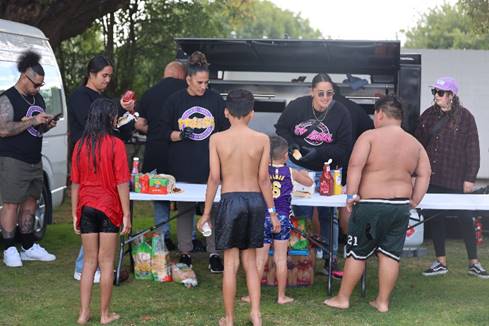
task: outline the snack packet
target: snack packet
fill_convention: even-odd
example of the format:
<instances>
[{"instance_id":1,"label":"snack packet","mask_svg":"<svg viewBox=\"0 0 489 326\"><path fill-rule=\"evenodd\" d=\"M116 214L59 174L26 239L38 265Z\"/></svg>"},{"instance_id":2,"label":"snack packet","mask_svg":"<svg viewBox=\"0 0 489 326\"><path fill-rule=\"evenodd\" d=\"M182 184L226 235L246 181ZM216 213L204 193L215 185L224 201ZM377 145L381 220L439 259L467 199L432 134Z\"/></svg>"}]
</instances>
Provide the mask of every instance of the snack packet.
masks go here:
<instances>
[{"instance_id":1,"label":"snack packet","mask_svg":"<svg viewBox=\"0 0 489 326\"><path fill-rule=\"evenodd\" d=\"M139 244L133 247L132 253L134 262L134 271L135 279L142 280L152 280L153 276L151 272L151 254L152 250L151 246L144 241L144 239L141 239Z\"/></svg>"}]
</instances>

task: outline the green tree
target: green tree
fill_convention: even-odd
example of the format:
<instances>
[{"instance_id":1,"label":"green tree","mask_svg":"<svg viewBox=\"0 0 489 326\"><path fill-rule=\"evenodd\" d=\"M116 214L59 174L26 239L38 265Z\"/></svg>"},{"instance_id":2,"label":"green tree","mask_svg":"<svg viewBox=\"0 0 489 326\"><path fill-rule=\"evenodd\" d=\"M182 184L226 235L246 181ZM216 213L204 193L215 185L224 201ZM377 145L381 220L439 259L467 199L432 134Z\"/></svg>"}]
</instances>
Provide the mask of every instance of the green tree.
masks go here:
<instances>
[{"instance_id":1,"label":"green tree","mask_svg":"<svg viewBox=\"0 0 489 326\"><path fill-rule=\"evenodd\" d=\"M458 49L489 49L489 34L477 32L472 19L462 8L461 4L456 4L452 6L449 4L444 4L429 10L428 13L424 14L415 27L406 32L407 39L404 46L408 48L420 48L443 49L455 48Z\"/></svg>"},{"instance_id":2,"label":"green tree","mask_svg":"<svg viewBox=\"0 0 489 326\"><path fill-rule=\"evenodd\" d=\"M472 20L472 22L476 30L480 33L489 33L489 0L459 0L461 7L464 11Z\"/></svg>"},{"instance_id":3,"label":"green tree","mask_svg":"<svg viewBox=\"0 0 489 326\"><path fill-rule=\"evenodd\" d=\"M62 42L59 55L63 58L64 74L67 91L79 86L83 76L86 63L95 54L104 53L115 62L115 68L113 80L107 94L118 95L128 88L134 89L137 94L141 94L160 79L165 64L175 58L176 46L174 39L178 37L216 37L223 38L235 35L241 38L283 38L285 34L293 38L317 38L321 36L319 31L311 28L308 21L291 12L280 9L269 1L235 0L201 0L187 1L165 0L130 0L127 8L107 15L96 21L92 27L83 34L69 40Z\"/></svg>"}]
</instances>

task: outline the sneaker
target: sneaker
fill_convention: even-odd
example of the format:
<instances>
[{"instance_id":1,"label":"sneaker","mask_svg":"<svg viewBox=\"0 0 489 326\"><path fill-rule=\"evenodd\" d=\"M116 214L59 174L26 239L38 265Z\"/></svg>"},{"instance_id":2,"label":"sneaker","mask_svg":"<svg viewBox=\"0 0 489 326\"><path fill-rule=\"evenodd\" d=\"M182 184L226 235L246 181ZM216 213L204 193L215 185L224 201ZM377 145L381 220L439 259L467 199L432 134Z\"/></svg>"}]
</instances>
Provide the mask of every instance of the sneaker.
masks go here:
<instances>
[{"instance_id":1,"label":"sneaker","mask_svg":"<svg viewBox=\"0 0 489 326\"><path fill-rule=\"evenodd\" d=\"M98 270L97 269L94 275L94 279L93 283L100 283L100 271ZM74 279L78 281L82 280L81 279L81 272L74 271Z\"/></svg>"},{"instance_id":2,"label":"sneaker","mask_svg":"<svg viewBox=\"0 0 489 326\"><path fill-rule=\"evenodd\" d=\"M36 243L29 249L25 251L22 247L21 250L20 257L22 260L29 261L35 261L33 260L42 261L54 261L56 258L56 256L47 252L43 247Z\"/></svg>"},{"instance_id":3,"label":"sneaker","mask_svg":"<svg viewBox=\"0 0 489 326\"><path fill-rule=\"evenodd\" d=\"M224 269L220 256L217 254L211 254L209 257L209 263L208 267L211 273L222 273Z\"/></svg>"},{"instance_id":4,"label":"sneaker","mask_svg":"<svg viewBox=\"0 0 489 326\"><path fill-rule=\"evenodd\" d=\"M186 264L187 266L192 267L192 260L190 255L186 254L181 254L179 261L179 263Z\"/></svg>"},{"instance_id":5,"label":"sneaker","mask_svg":"<svg viewBox=\"0 0 489 326\"><path fill-rule=\"evenodd\" d=\"M341 280L343 276L343 271L338 268L336 259L333 259L332 266L332 276L334 279L338 279ZM327 276L329 275L329 268L328 270L329 263L329 259L325 259L324 267L322 271L323 274Z\"/></svg>"},{"instance_id":6,"label":"sneaker","mask_svg":"<svg viewBox=\"0 0 489 326\"><path fill-rule=\"evenodd\" d=\"M3 260L6 266L11 267L21 267L23 266L19 252L18 252L16 247L12 246L13 247L10 247L6 250L4 250L4 256Z\"/></svg>"},{"instance_id":7,"label":"sneaker","mask_svg":"<svg viewBox=\"0 0 489 326\"><path fill-rule=\"evenodd\" d=\"M446 274L448 271L447 267L439 262L438 260L435 260L432 264L430 268L426 270L421 274L424 276L433 276Z\"/></svg>"},{"instance_id":8,"label":"sneaker","mask_svg":"<svg viewBox=\"0 0 489 326\"><path fill-rule=\"evenodd\" d=\"M192 239L193 248L192 252L205 252L206 250L206 246L198 239L194 239L193 241Z\"/></svg>"},{"instance_id":9,"label":"sneaker","mask_svg":"<svg viewBox=\"0 0 489 326\"><path fill-rule=\"evenodd\" d=\"M482 279L489 279L489 273L482 267L480 263L476 263L469 266L468 274L476 276Z\"/></svg>"},{"instance_id":10,"label":"sneaker","mask_svg":"<svg viewBox=\"0 0 489 326\"><path fill-rule=\"evenodd\" d=\"M168 250L169 251L173 251L177 249L176 246L170 238L165 238L165 245Z\"/></svg>"}]
</instances>

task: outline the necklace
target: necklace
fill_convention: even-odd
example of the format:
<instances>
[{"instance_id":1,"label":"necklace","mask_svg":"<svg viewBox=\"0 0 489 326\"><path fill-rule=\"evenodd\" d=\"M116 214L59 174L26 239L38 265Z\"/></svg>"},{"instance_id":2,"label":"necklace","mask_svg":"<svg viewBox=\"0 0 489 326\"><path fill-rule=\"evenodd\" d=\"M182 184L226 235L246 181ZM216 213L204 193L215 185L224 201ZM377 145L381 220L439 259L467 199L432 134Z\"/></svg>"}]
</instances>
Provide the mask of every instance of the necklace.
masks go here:
<instances>
[{"instance_id":1,"label":"necklace","mask_svg":"<svg viewBox=\"0 0 489 326\"><path fill-rule=\"evenodd\" d=\"M312 111L313 115L317 122L322 122L325 118L328 112L329 107L326 108L324 112L320 113L318 117L316 114L316 111L313 105L312 107Z\"/></svg>"},{"instance_id":2,"label":"necklace","mask_svg":"<svg viewBox=\"0 0 489 326\"><path fill-rule=\"evenodd\" d=\"M33 103L31 103L26 99L24 95L21 94L22 99L28 104L30 105L28 106L34 106L35 104L35 96L32 96L33 100Z\"/></svg>"}]
</instances>

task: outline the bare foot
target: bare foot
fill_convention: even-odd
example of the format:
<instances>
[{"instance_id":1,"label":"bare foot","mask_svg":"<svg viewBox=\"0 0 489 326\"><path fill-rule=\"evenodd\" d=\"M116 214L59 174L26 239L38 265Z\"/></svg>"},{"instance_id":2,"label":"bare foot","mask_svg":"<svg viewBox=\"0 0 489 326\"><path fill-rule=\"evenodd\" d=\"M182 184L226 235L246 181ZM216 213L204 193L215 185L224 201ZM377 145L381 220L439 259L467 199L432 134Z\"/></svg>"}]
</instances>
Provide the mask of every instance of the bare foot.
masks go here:
<instances>
[{"instance_id":1,"label":"bare foot","mask_svg":"<svg viewBox=\"0 0 489 326\"><path fill-rule=\"evenodd\" d=\"M349 307L349 301L347 300L342 300L336 296L335 297L325 300L323 303L328 306L333 308L342 309L348 309Z\"/></svg>"},{"instance_id":2,"label":"bare foot","mask_svg":"<svg viewBox=\"0 0 489 326\"><path fill-rule=\"evenodd\" d=\"M388 312L388 304L382 304L377 302L377 300L374 300L369 303L372 307L373 307L377 309L378 311L383 313Z\"/></svg>"},{"instance_id":3,"label":"bare foot","mask_svg":"<svg viewBox=\"0 0 489 326\"><path fill-rule=\"evenodd\" d=\"M251 303L249 296L244 296L240 298L240 301L250 304L248 303Z\"/></svg>"},{"instance_id":4,"label":"bare foot","mask_svg":"<svg viewBox=\"0 0 489 326\"><path fill-rule=\"evenodd\" d=\"M278 298L277 303L280 304L286 304L294 302L294 299L290 297L285 296L281 298Z\"/></svg>"},{"instance_id":5,"label":"bare foot","mask_svg":"<svg viewBox=\"0 0 489 326\"><path fill-rule=\"evenodd\" d=\"M119 319L120 317L121 316L116 313L112 312L113 313L110 313L106 316L101 316L100 323L103 324L108 324L114 321Z\"/></svg>"},{"instance_id":6,"label":"bare foot","mask_svg":"<svg viewBox=\"0 0 489 326\"><path fill-rule=\"evenodd\" d=\"M231 320L229 321L226 317L222 317L219 321L219 326L233 326L234 324L235 323Z\"/></svg>"},{"instance_id":7,"label":"bare foot","mask_svg":"<svg viewBox=\"0 0 489 326\"><path fill-rule=\"evenodd\" d=\"M249 316L250 322L251 322L253 326L262 326L262 322L261 315L259 313L257 314L250 313L250 318Z\"/></svg>"},{"instance_id":8,"label":"bare foot","mask_svg":"<svg viewBox=\"0 0 489 326\"><path fill-rule=\"evenodd\" d=\"M84 313L80 312L79 319L78 317L77 323L81 325L83 325L87 324L90 319L91 319L90 312Z\"/></svg>"}]
</instances>

